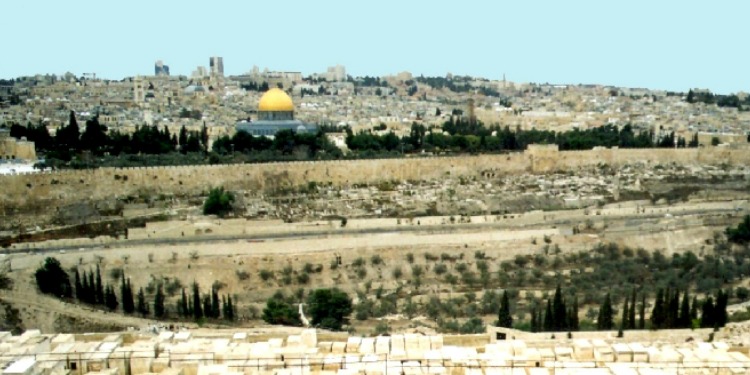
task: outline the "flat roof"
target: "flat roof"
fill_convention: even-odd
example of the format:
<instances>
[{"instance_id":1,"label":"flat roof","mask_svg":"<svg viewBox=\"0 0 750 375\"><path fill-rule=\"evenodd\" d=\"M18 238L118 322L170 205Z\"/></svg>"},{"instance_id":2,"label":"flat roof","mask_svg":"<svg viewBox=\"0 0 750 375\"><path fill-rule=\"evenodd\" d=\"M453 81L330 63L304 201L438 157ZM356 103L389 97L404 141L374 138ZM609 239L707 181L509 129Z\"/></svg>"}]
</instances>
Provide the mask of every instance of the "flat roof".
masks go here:
<instances>
[{"instance_id":1,"label":"flat roof","mask_svg":"<svg viewBox=\"0 0 750 375\"><path fill-rule=\"evenodd\" d=\"M36 361L33 357L23 357L13 363L3 371L3 374L24 374L32 367L33 367Z\"/></svg>"}]
</instances>

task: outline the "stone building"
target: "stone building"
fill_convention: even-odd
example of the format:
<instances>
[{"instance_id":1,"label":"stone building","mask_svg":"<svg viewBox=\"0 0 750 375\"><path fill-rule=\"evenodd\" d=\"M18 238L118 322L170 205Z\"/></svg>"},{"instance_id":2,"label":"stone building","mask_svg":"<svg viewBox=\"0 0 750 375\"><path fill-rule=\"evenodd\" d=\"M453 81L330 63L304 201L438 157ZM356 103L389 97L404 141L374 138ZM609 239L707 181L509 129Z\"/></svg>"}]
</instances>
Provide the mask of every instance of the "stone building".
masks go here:
<instances>
[{"instance_id":1,"label":"stone building","mask_svg":"<svg viewBox=\"0 0 750 375\"><path fill-rule=\"evenodd\" d=\"M33 160L37 160L34 142L30 142L25 140L17 140L14 138L10 137L10 132L4 129L0 129L0 159L9 160L16 159Z\"/></svg>"}]
</instances>

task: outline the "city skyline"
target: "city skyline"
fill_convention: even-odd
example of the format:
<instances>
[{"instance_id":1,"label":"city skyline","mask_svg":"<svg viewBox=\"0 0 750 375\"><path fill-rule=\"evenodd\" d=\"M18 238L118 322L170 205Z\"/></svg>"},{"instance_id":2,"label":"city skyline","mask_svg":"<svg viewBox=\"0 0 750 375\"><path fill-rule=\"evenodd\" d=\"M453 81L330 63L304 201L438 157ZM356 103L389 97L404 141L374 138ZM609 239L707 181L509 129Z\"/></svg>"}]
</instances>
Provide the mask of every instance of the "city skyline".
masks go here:
<instances>
[{"instance_id":1,"label":"city skyline","mask_svg":"<svg viewBox=\"0 0 750 375\"><path fill-rule=\"evenodd\" d=\"M24 30L15 37L5 39L6 58L0 61L1 78L71 71L78 76L92 71L102 78L115 79L138 75L150 75L157 59L169 66L172 75L188 75L198 66L208 66L210 56L222 56L225 75L245 74L254 65L280 71L301 71L305 75L324 72L330 66L341 64L353 76L379 76L408 71L416 75L443 76L448 73L498 79L520 82L609 85L680 91L703 87L717 93L750 92L750 80L741 67L747 56L742 47L742 16L750 5L726 1L711 3L665 1L655 4L644 1L608 2L571 1L567 2L533 1L520 4L471 1L454 4L399 3L394 1L357 4L356 8L343 1L316 3L289 1L282 8L270 3L245 4L217 1L208 7L196 2L167 4L138 1L103 5L92 1L53 2L40 0L0 5L4 14L16 15L7 21L10 30ZM29 8L42 10L23 18Z\"/></svg>"}]
</instances>

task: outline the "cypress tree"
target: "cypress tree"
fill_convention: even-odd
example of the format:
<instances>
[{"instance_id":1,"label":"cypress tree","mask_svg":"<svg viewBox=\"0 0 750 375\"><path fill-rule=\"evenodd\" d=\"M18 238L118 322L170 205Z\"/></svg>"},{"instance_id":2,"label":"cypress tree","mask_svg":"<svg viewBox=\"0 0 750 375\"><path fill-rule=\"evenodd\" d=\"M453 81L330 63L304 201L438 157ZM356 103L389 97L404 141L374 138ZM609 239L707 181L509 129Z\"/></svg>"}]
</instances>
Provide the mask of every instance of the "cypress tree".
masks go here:
<instances>
[{"instance_id":1,"label":"cypress tree","mask_svg":"<svg viewBox=\"0 0 750 375\"><path fill-rule=\"evenodd\" d=\"M643 330L645 329L645 320L646 300L646 296L645 292L643 292L641 297L641 301L639 315L638 329Z\"/></svg>"},{"instance_id":2,"label":"cypress tree","mask_svg":"<svg viewBox=\"0 0 750 375\"><path fill-rule=\"evenodd\" d=\"M725 326L728 320L728 314L726 308L727 308L729 293L719 289L717 296L716 304L714 310L714 328L723 327Z\"/></svg>"},{"instance_id":3,"label":"cypress tree","mask_svg":"<svg viewBox=\"0 0 750 375\"><path fill-rule=\"evenodd\" d=\"M164 303L165 298L163 292L162 285L160 282L157 286L157 290L154 299L154 314L156 318L163 318L166 314Z\"/></svg>"},{"instance_id":4,"label":"cypress tree","mask_svg":"<svg viewBox=\"0 0 750 375\"><path fill-rule=\"evenodd\" d=\"M702 310L701 314L700 327L703 328L710 328L714 327L715 322L714 315L714 305L712 296L707 296L702 305Z\"/></svg>"},{"instance_id":5,"label":"cypress tree","mask_svg":"<svg viewBox=\"0 0 750 375\"><path fill-rule=\"evenodd\" d=\"M96 284L93 271L91 271L88 276L89 282L88 286L89 284L88 292L90 304L97 304L97 293Z\"/></svg>"},{"instance_id":6,"label":"cypress tree","mask_svg":"<svg viewBox=\"0 0 750 375\"><path fill-rule=\"evenodd\" d=\"M183 287L182 289L182 293L180 302L178 306L179 306L178 310L179 314L183 317L187 317L191 316L189 308L185 289Z\"/></svg>"},{"instance_id":7,"label":"cypress tree","mask_svg":"<svg viewBox=\"0 0 750 375\"><path fill-rule=\"evenodd\" d=\"M661 288L657 292L656 300L655 301L651 316L651 321L652 329L656 330L664 328L665 319L664 299L664 292Z\"/></svg>"},{"instance_id":8,"label":"cypress tree","mask_svg":"<svg viewBox=\"0 0 750 375\"><path fill-rule=\"evenodd\" d=\"M695 297L694 295L692 302L690 313L690 315L691 321L699 319L698 318L699 302L696 295Z\"/></svg>"},{"instance_id":9,"label":"cypress tree","mask_svg":"<svg viewBox=\"0 0 750 375\"><path fill-rule=\"evenodd\" d=\"M149 311L148 306L146 303L145 299L145 295L142 287L140 287L137 296L137 308L136 308L139 314L140 314L144 317L148 315Z\"/></svg>"},{"instance_id":10,"label":"cypress tree","mask_svg":"<svg viewBox=\"0 0 750 375\"><path fill-rule=\"evenodd\" d=\"M211 317L215 319L219 319L221 312L221 307L219 301L219 297L216 288L212 288L211 293Z\"/></svg>"},{"instance_id":11,"label":"cypress tree","mask_svg":"<svg viewBox=\"0 0 750 375\"><path fill-rule=\"evenodd\" d=\"M507 294L507 291L504 291L502 297L500 306L498 316L497 326L501 327L512 328L512 324L513 320L510 311L509 302Z\"/></svg>"},{"instance_id":12,"label":"cypress tree","mask_svg":"<svg viewBox=\"0 0 750 375\"><path fill-rule=\"evenodd\" d=\"M579 320L579 311L578 300L577 296L574 296L573 303L568 321L569 321L569 331L580 331Z\"/></svg>"},{"instance_id":13,"label":"cypress tree","mask_svg":"<svg viewBox=\"0 0 750 375\"><path fill-rule=\"evenodd\" d=\"M621 314L621 319L620 326L619 330L622 331L626 330L628 325L629 309L629 300L626 296L626 298L624 298L622 315Z\"/></svg>"},{"instance_id":14,"label":"cypress tree","mask_svg":"<svg viewBox=\"0 0 750 375\"><path fill-rule=\"evenodd\" d=\"M192 309L193 315L196 320L203 318L203 310L201 304L200 294L199 289L199 285L195 281L192 286L193 290L193 305Z\"/></svg>"},{"instance_id":15,"label":"cypress tree","mask_svg":"<svg viewBox=\"0 0 750 375\"><path fill-rule=\"evenodd\" d=\"M234 315L235 317L233 304L231 296L228 296L227 299L227 306L228 314L225 314L225 317L228 319L226 320L234 321Z\"/></svg>"},{"instance_id":16,"label":"cypress tree","mask_svg":"<svg viewBox=\"0 0 750 375\"><path fill-rule=\"evenodd\" d=\"M554 316L553 321L553 330L558 331L567 330L567 324L566 320L567 314L567 310L563 298L560 285L559 283L556 288L555 293L553 299L553 304L552 308Z\"/></svg>"},{"instance_id":17,"label":"cypress tree","mask_svg":"<svg viewBox=\"0 0 750 375\"><path fill-rule=\"evenodd\" d=\"M104 304L105 302L104 289L102 283L100 269L99 265L97 263L96 272L95 287L96 299L96 303L99 304Z\"/></svg>"},{"instance_id":18,"label":"cypress tree","mask_svg":"<svg viewBox=\"0 0 750 375\"><path fill-rule=\"evenodd\" d=\"M204 316L208 318L212 317L213 311L212 313L211 296L206 294L203 298L203 312Z\"/></svg>"},{"instance_id":19,"label":"cypress tree","mask_svg":"<svg viewBox=\"0 0 750 375\"><path fill-rule=\"evenodd\" d=\"M679 291L674 289L671 294L669 301L668 308L669 313L668 318L668 323L667 328L674 328L678 327L679 315L679 306L680 308L679 299Z\"/></svg>"},{"instance_id":20,"label":"cypress tree","mask_svg":"<svg viewBox=\"0 0 750 375\"><path fill-rule=\"evenodd\" d=\"M548 298L547 303L546 310L543 323L543 331L545 331L549 332L554 330L554 325L551 299L550 301Z\"/></svg>"},{"instance_id":21,"label":"cypress tree","mask_svg":"<svg viewBox=\"0 0 750 375\"><path fill-rule=\"evenodd\" d=\"M75 294L76 298L79 302L83 302L83 287L78 269L76 267L74 274L74 282Z\"/></svg>"},{"instance_id":22,"label":"cypress tree","mask_svg":"<svg viewBox=\"0 0 750 375\"><path fill-rule=\"evenodd\" d=\"M631 297L629 314L628 323L627 329L634 330L636 329L636 291L635 286L632 291Z\"/></svg>"},{"instance_id":23,"label":"cypress tree","mask_svg":"<svg viewBox=\"0 0 750 375\"><path fill-rule=\"evenodd\" d=\"M610 293L606 293L604 301L599 312L599 317L597 323L597 330L612 330L613 326L613 309L612 309Z\"/></svg>"},{"instance_id":24,"label":"cypress tree","mask_svg":"<svg viewBox=\"0 0 750 375\"><path fill-rule=\"evenodd\" d=\"M114 289L111 285L107 285L105 293L104 291L105 304L107 308L111 311L113 311L117 309L118 305L118 303L116 295L114 291Z\"/></svg>"},{"instance_id":25,"label":"cypress tree","mask_svg":"<svg viewBox=\"0 0 750 375\"><path fill-rule=\"evenodd\" d=\"M678 321L678 328L691 328L690 303L689 293L686 289L681 303L680 310Z\"/></svg>"},{"instance_id":26,"label":"cypress tree","mask_svg":"<svg viewBox=\"0 0 750 375\"><path fill-rule=\"evenodd\" d=\"M532 307L530 315L531 315L530 320L531 318L530 324L530 328L532 333L538 332L539 330L537 326L538 325L537 320L537 311L536 306Z\"/></svg>"},{"instance_id":27,"label":"cypress tree","mask_svg":"<svg viewBox=\"0 0 750 375\"><path fill-rule=\"evenodd\" d=\"M130 284L130 279L126 280L123 272L121 283L121 291L123 310L126 314L131 314L135 311L135 307L133 298L132 291Z\"/></svg>"}]
</instances>

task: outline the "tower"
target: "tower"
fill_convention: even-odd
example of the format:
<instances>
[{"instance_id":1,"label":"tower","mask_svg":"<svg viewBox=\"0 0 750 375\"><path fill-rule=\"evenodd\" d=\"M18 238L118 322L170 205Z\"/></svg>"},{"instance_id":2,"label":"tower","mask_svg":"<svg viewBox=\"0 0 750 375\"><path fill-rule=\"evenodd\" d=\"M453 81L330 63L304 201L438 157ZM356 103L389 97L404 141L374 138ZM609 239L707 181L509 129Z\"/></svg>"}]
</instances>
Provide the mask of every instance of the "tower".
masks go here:
<instances>
[{"instance_id":1,"label":"tower","mask_svg":"<svg viewBox=\"0 0 750 375\"><path fill-rule=\"evenodd\" d=\"M157 76L169 76L169 66L165 65L162 60L158 60L155 62L154 71L154 75Z\"/></svg>"},{"instance_id":2,"label":"tower","mask_svg":"<svg viewBox=\"0 0 750 375\"><path fill-rule=\"evenodd\" d=\"M139 105L145 101L145 90L144 83L142 77L138 76L133 79L134 87L134 104Z\"/></svg>"},{"instance_id":3,"label":"tower","mask_svg":"<svg viewBox=\"0 0 750 375\"><path fill-rule=\"evenodd\" d=\"M212 76L223 77L224 75L223 58L221 57L210 57L210 72Z\"/></svg>"}]
</instances>

